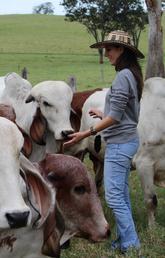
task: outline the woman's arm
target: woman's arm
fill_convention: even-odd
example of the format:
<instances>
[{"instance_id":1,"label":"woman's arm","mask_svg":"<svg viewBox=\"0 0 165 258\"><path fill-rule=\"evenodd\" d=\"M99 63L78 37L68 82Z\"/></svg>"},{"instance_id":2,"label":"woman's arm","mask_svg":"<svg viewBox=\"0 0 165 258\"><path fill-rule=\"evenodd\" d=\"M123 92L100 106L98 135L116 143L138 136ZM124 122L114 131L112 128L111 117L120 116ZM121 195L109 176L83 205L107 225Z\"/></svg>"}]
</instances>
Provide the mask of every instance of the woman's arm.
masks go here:
<instances>
[{"instance_id":1,"label":"woman's arm","mask_svg":"<svg viewBox=\"0 0 165 258\"><path fill-rule=\"evenodd\" d=\"M64 147L68 147L74 145L76 143L77 143L83 139L90 136L91 134L91 129L90 129L80 132L75 133L68 135L68 138L71 138L71 140L68 140L68 141L64 143ZM101 131L108 127L113 125L117 123L117 121L112 118L113 117L106 117L104 118L99 122L95 125L94 129L96 132L96 133Z\"/></svg>"}]
</instances>

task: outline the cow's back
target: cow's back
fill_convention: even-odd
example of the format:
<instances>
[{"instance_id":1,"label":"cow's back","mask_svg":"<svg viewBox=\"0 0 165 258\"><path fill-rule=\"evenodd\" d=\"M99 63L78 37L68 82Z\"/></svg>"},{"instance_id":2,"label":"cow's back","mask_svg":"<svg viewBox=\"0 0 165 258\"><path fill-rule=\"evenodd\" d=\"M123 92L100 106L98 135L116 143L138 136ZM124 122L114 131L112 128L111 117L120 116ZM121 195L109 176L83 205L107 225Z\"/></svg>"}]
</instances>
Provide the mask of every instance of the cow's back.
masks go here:
<instances>
[{"instance_id":1,"label":"cow's back","mask_svg":"<svg viewBox=\"0 0 165 258\"><path fill-rule=\"evenodd\" d=\"M82 115L80 131L83 131L88 129L92 126L94 126L101 120L98 118L94 118L89 115L89 111L91 108L95 108L103 112L104 112L104 106L106 94L109 89L107 88L106 88L101 91L98 91L94 93L85 101L82 111ZM100 151L96 151L96 148L95 148L97 144L96 142L99 135L101 135L101 133L98 133L97 136L93 137L94 136L89 136L86 140L86 144L89 151L95 156L101 160L103 160L104 154L105 144L103 140L102 139L100 143L101 145L99 149L100 149Z\"/></svg>"},{"instance_id":2,"label":"cow's back","mask_svg":"<svg viewBox=\"0 0 165 258\"><path fill-rule=\"evenodd\" d=\"M140 137L141 144L146 145L157 145L162 143L165 142L165 126L163 126L165 114L165 79L157 77L153 78L151 78L145 81L144 85L144 89L143 96L141 102L140 114L138 126L138 129Z\"/></svg>"}]
</instances>

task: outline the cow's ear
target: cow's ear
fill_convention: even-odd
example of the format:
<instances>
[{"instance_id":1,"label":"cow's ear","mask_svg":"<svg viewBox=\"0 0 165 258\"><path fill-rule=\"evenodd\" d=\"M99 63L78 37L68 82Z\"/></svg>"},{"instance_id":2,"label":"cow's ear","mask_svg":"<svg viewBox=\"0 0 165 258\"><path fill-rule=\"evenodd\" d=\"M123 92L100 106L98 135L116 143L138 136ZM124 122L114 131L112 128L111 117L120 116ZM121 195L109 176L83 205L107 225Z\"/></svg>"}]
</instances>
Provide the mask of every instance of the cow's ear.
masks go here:
<instances>
[{"instance_id":1,"label":"cow's ear","mask_svg":"<svg viewBox=\"0 0 165 258\"><path fill-rule=\"evenodd\" d=\"M38 144L41 145L46 145L46 136L47 124L46 120L41 113L40 108L37 108L37 111L33 119L33 120L30 130L30 135L33 141Z\"/></svg>"},{"instance_id":2,"label":"cow's ear","mask_svg":"<svg viewBox=\"0 0 165 258\"><path fill-rule=\"evenodd\" d=\"M60 240L62 235L63 235L65 228L64 220L60 212L57 207L54 207L54 209L49 215L44 224L43 237L42 254L53 257L60 257Z\"/></svg>"},{"instance_id":3,"label":"cow's ear","mask_svg":"<svg viewBox=\"0 0 165 258\"><path fill-rule=\"evenodd\" d=\"M13 107L10 106L5 104L0 104L0 116L3 117L4 117L12 121L13 122L15 122L16 116L15 112L13 108Z\"/></svg>"},{"instance_id":4,"label":"cow's ear","mask_svg":"<svg viewBox=\"0 0 165 258\"><path fill-rule=\"evenodd\" d=\"M65 175L61 173L59 172L61 171L52 171L50 172L49 172L47 176L46 176L49 182L51 182L54 186L58 188L61 184L62 183L64 182Z\"/></svg>"},{"instance_id":5,"label":"cow's ear","mask_svg":"<svg viewBox=\"0 0 165 258\"><path fill-rule=\"evenodd\" d=\"M73 109L71 109L70 115L70 119L71 125L75 132L78 132L80 128L80 123L81 121L79 117Z\"/></svg>"},{"instance_id":6,"label":"cow's ear","mask_svg":"<svg viewBox=\"0 0 165 258\"><path fill-rule=\"evenodd\" d=\"M30 95L26 98L25 103L30 103L34 101L35 101L35 100L34 96Z\"/></svg>"},{"instance_id":7,"label":"cow's ear","mask_svg":"<svg viewBox=\"0 0 165 258\"><path fill-rule=\"evenodd\" d=\"M24 140L24 144L22 148L22 152L27 158L31 155L32 151L32 141L28 134L21 128L17 125L17 126L21 132L23 136Z\"/></svg>"},{"instance_id":8,"label":"cow's ear","mask_svg":"<svg viewBox=\"0 0 165 258\"><path fill-rule=\"evenodd\" d=\"M38 211L39 215L39 219L35 223L34 227L39 227L44 223L50 212L55 204L55 192L49 184L44 179L40 174L38 169L27 159L21 153L20 157L20 161L21 171L23 171L23 177L28 189L29 187L30 192L28 196L33 207ZM35 199L35 204L31 202L34 202Z\"/></svg>"}]
</instances>

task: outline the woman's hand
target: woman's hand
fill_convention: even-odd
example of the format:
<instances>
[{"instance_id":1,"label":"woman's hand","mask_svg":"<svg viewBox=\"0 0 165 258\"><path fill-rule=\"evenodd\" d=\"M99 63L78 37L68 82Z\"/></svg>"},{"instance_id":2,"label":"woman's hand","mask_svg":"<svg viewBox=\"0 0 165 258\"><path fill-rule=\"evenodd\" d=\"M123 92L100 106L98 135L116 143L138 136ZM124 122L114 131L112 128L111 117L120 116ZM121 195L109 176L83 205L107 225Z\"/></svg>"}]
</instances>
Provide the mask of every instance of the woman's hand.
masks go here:
<instances>
[{"instance_id":1,"label":"woman's hand","mask_svg":"<svg viewBox=\"0 0 165 258\"><path fill-rule=\"evenodd\" d=\"M89 115L92 116L94 117L92 118L98 118L103 119L103 114L100 110L93 108L89 111Z\"/></svg>"},{"instance_id":2,"label":"woman's hand","mask_svg":"<svg viewBox=\"0 0 165 258\"><path fill-rule=\"evenodd\" d=\"M86 137L85 132L78 132L68 135L68 138L72 138L70 140L66 141L63 145L64 148L67 147L71 146L77 143Z\"/></svg>"}]
</instances>

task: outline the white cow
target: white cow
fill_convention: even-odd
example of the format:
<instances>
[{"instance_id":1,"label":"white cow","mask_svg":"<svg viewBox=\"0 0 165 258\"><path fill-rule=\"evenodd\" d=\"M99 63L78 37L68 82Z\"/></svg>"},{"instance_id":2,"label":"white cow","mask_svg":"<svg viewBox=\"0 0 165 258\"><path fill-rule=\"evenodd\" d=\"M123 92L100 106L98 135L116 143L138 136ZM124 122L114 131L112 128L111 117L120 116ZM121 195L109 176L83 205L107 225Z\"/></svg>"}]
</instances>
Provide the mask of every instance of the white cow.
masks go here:
<instances>
[{"instance_id":1,"label":"white cow","mask_svg":"<svg viewBox=\"0 0 165 258\"><path fill-rule=\"evenodd\" d=\"M155 213L157 205L157 199L155 190L154 185L165 187L165 127L164 123L165 111L165 79L157 77L153 77L145 81L143 95L141 102L141 108L139 122L138 126L138 130L140 138L140 146L134 160L135 165L140 177L142 188L144 192L144 197L148 212L148 220L149 226L153 225L155 221Z\"/></svg>"},{"instance_id":2,"label":"white cow","mask_svg":"<svg viewBox=\"0 0 165 258\"><path fill-rule=\"evenodd\" d=\"M23 138L21 134L15 125L7 119L0 117L0 229L21 226L25 226L30 223L31 219L30 209L24 202L21 193L19 182L19 153L22 148L23 144Z\"/></svg>"},{"instance_id":3,"label":"white cow","mask_svg":"<svg viewBox=\"0 0 165 258\"><path fill-rule=\"evenodd\" d=\"M73 95L73 93L70 87L63 81L46 81L39 83L33 87L26 102L27 103L33 102L37 103L37 104L40 109L42 114L45 118L48 124L48 126L50 130L54 134L54 138L57 140L62 140L69 131L73 132L73 128L71 127L70 120L71 103Z\"/></svg>"},{"instance_id":4,"label":"white cow","mask_svg":"<svg viewBox=\"0 0 165 258\"><path fill-rule=\"evenodd\" d=\"M46 151L49 152L56 152L56 140L61 140L65 138L68 133L73 132L69 119L71 106L70 107L73 94L72 90L65 82L61 81L45 81L38 84L32 88L31 84L27 81L21 78L18 74L14 73L9 73L5 78L5 88L0 98L0 102L6 104L10 105L14 108L16 115L16 123L29 135L30 135L35 142L33 142L33 150L29 160L35 161L40 160L44 157ZM42 145L46 143L46 146L39 146L38 144ZM47 130L46 127L46 122L47 124Z\"/></svg>"},{"instance_id":5,"label":"white cow","mask_svg":"<svg viewBox=\"0 0 165 258\"><path fill-rule=\"evenodd\" d=\"M12 122L5 118L0 117L0 154L1 152L0 159L0 233L3 229L23 227L27 226L31 223L32 215L31 211L29 207L25 202L22 193L22 187L21 189L22 181L20 175L20 169L22 169L26 181L34 194L30 197L34 198L35 192L33 184L41 182L41 189L45 188L45 198L48 191L49 195L49 198L53 198L51 191L47 186L47 185L39 174L34 172L27 171L24 169L26 165L23 159L20 158L20 153L23 146L24 139L22 135L16 125ZM43 217L42 212L43 211L39 212L41 215L40 221L44 221L45 214L49 213L49 207L50 205L48 201L47 209L45 206L44 215ZM37 202L37 205L39 205L39 209L35 208L39 210L43 207L40 202ZM39 190L38 192L38 198L39 196Z\"/></svg>"},{"instance_id":6,"label":"white cow","mask_svg":"<svg viewBox=\"0 0 165 258\"><path fill-rule=\"evenodd\" d=\"M138 127L138 130L140 138L140 146L138 151L134 158L133 162L137 169L137 171L140 177L142 188L144 192L144 197L148 210L148 219L149 225L153 224L155 219L154 215L156 210L157 201L154 184L163 187L165 186L165 161L164 157L165 147L165 128L164 124L165 106L165 79L161 78L151 78L145 81L143 94L141 102L141 108ZM105 144L101 137L101 133L98 133L97 136L91 136L82 141L80 144L73 146L73 153L75 154L81 150L86 149L93 155L94 167L96 174L96 183L100 186L102 178ZM89 116L89 110L94 107L102 111L103 113L106 91L106 90L93 93L85 102L82 111L81 130L86 130L97 123L98 119Z\"/></svg>"}]
</instances>

